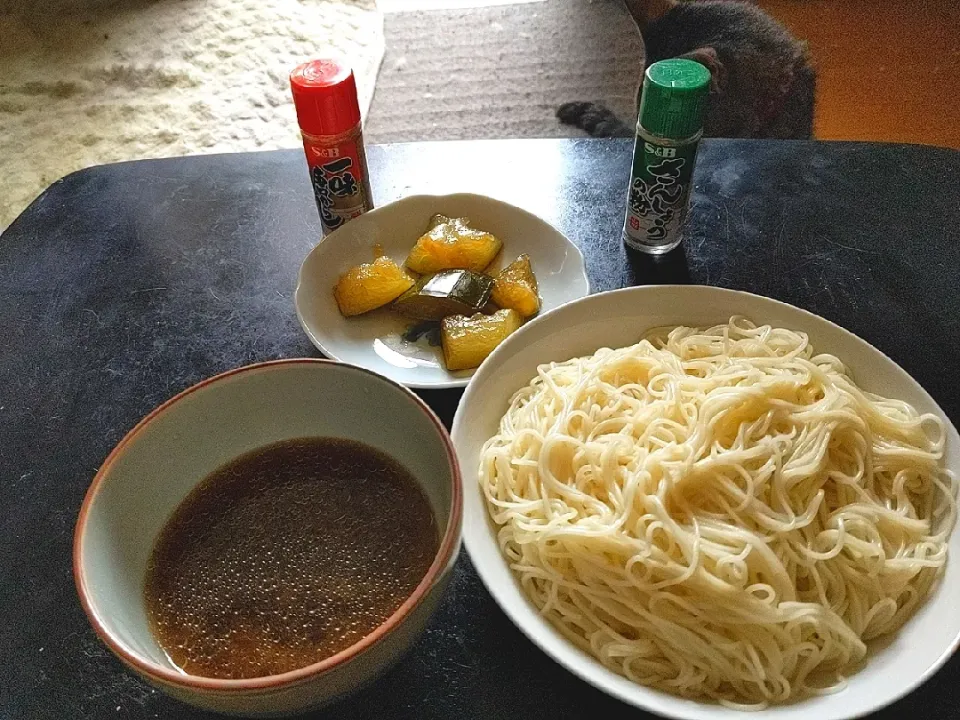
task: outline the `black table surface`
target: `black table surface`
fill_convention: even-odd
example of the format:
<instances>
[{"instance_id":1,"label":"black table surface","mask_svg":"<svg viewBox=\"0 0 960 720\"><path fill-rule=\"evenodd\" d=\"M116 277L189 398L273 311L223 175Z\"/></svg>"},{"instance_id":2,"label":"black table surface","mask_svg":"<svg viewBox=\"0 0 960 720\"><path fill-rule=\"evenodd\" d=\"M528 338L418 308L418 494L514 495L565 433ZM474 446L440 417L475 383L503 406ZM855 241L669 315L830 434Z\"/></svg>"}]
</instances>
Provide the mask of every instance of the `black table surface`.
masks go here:
<instances>
[{"instance_id":1,"label":"black table surface","mask_svg":"<svg viewBox=\"0 0 960 720\"><path fill-rule=\"evenodd\" d=\"M244 364L273 358L318 355L297 324L291 296L299 263L319 239L319 223L300 150L136 162L92 168L57 181L0 238L0 616L0 718L208 718L154 690L122 667L93 634L76 599L71 570L71 538L80 501L101 460L130 427L158 403L206 376ZM747 290L789 302L833 320L879 347L922 383L956 424L960 419L960 386L952 372L960 368L960 152L927 147L886 144L705 140L698 161L690 227L684 249L656 262L627 256L619 243L632 145L625 140L518 140L394 145L368 148L375 198L378 205L413 193L482 192L524 207L549 220L583 249L594 291L641 283L697 283ZM644 715L596 691L548 659L511 625L485 590L463 551L442 607L424 636L399 665L370 687L310 717L343 720L358 718L594 718ZM950 717L960 714L960 663L954 658L938 675L881 716ZM448 424L460 395L454 390L423 393Z\"/></svg>"}]
</instances>

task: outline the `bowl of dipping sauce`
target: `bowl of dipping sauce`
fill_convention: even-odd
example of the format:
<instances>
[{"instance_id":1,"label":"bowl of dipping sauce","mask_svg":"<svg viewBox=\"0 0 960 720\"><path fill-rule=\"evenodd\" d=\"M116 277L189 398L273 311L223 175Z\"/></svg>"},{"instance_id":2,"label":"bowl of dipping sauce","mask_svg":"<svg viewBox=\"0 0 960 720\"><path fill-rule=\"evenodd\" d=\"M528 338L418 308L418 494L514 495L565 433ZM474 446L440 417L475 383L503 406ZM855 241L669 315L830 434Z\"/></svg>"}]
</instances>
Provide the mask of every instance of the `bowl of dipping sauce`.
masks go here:
<instances>
[{"instance_id":1,"label":"bowl of dipping sauce","mask_svg":"<svg viewBox=\"0 0 960 720\"><path fill-rule=\"evenodd\" d=\"M332 361L307 359L275 361L239 368L198 383L157 408L128 433L98 470L81 508L74 537L74 574L81 603L99 637L125 664L149 682L181 700L204 709L252 717L276 717L320 706L369 682L395 662L422 632L446 587L460 544L462 500L459 470L449 435L432 411L414 393L370 371Z\"/></svg>"}]
</instances>

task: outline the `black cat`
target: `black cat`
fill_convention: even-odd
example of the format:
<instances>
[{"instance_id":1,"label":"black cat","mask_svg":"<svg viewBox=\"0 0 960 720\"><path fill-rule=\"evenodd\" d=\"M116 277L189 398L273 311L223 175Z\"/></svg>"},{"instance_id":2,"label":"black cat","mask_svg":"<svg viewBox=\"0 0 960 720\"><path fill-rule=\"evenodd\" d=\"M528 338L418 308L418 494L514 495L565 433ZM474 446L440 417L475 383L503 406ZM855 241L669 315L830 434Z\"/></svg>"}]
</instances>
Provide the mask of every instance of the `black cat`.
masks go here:
<instances>
[{"instance_id":1,"label":"black cat","mask_svg":"<svg viewBox=\"0 0 960 720\"><path fill-rule=\"evenodd\" d=\"M706 136L760 138L810 138L812 132L816 77L804 45L762 10L749 3L732 0L625 0L643 35L648 64L667 58L684 57L700 62L711 71L712 84L704 128ZM624 123L603 105L587 102L570 102L559 107L556 114L562 123L576 126L596 137L633 136L634 128Z\"/></svg>"}]
</instances>

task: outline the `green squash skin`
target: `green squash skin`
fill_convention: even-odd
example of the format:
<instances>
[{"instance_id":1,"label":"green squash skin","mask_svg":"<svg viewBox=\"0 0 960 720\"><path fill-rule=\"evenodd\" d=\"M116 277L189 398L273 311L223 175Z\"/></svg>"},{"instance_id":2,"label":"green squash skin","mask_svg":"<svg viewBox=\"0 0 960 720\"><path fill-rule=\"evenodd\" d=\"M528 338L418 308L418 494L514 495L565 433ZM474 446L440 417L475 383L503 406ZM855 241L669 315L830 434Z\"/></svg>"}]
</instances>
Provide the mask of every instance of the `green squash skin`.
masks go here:
<instances>
[{"instance_id":1,"label":"green squash skin","mask_svg":"<svg viewBox=\"0 0 960 720\"><path fill-rule=\"evenodd\" d=\"M493 277L465 270L445 270L422 278L394 302L392 307L398 312L408 317L420 320L439 320L450 315L461 314L469 315L477 312L488 303L494 284Z\"/></svg>"}]
</instances>

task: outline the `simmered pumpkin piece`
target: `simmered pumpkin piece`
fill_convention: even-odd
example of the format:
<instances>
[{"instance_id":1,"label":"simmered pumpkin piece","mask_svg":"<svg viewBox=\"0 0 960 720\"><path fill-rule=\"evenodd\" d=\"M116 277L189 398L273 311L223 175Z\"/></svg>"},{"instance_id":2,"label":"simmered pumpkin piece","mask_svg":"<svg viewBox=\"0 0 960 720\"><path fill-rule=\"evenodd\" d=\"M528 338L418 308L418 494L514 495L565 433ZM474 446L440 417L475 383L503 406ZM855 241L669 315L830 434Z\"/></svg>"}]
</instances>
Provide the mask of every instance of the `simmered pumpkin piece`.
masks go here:
<instances>
[{"instance_id":1,"label":"simmered pumpkin piece","mask_svg":"<svg viewBox=\"0 0 960 720\"><path fill-rule=\"evenodd\" d=\"M441 324L441 338L445 364L448 370L459 370L475 368L510 334L520 327L522 319L517 311L510 309L502 309L491 315L476 314L472 316L457 315L444 318Z\"/></svg>"},{"instance_id":2,"label":"simmered pumpkin piece","mask_svg":"<svg viewBox=\"0 0 960 720\"><path fill-rule=\"evenodd\" d=\"M416 284L397 299L393 307L399 312L409 317L425 320L440 320L448 315L461 314L471 314L480 310L488 302L494 283L493 278L466 270L446 270L420 279Z\"/></svg>"},{"instance_id":3,"label":"simmered pumpkin piece","mask_svg":"<svg viewBox=\"0 0 960 720\"><path fill-rule=\"evenodd\" d=\"M479 272L488 266L500 250L502 244L500 240L490 233L470 227L466 218L449 218L435 214L431 219L427 232L420 237L411 251L405 263L408 268L420 274L429 274L449 269L463 269Z\"/></svg>"},{"instance_id":4,"label":"simmered pumpkin piece","mask_svg":"<svg viewBox=\"0 0 960 720\"><path fill-rule=\"evenodd\" d=\"M382 306L394 300L415 284L415 280L405 270L389 257L381 256L372 262L362 264L352 268L342 275L334 289L334 295L342 315L349 316L361 314Z\"/></svg>"},{"instance_id":5,"label":"simmered pumpkin piece","mask_svg":"<svg viewBox=\"0 0 960 720\"><path fill-rule=\"evenodd\" d=\"M512 308L525 318L535 315L540 309L537 281L532 269L529 256L524 253L507 266L496 277L491 298L500 308Z\"/></svg>"}]
</instances>

